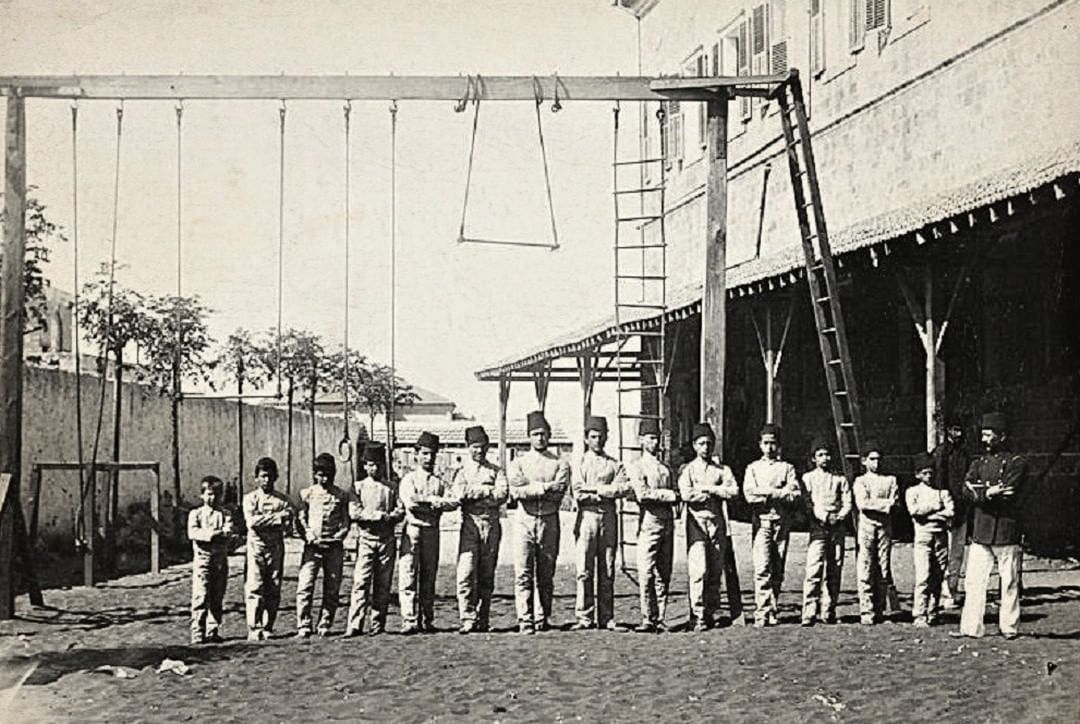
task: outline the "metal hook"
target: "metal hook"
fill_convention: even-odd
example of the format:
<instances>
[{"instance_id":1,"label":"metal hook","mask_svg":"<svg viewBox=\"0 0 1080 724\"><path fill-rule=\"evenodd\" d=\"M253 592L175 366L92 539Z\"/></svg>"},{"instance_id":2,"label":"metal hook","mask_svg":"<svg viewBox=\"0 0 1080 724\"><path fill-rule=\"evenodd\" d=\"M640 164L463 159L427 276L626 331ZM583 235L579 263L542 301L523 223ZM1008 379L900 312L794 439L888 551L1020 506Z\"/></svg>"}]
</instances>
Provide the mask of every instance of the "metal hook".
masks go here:
<instances>
[{"instance_id":1,"label":"metal hook","mask_svg":"<svg viewBox=\"0 0 1080 724\"><path fill-rule=\"evenodd\" d=\"M279 114L280 121L283 127L284 126L286 115L286 103L285 99L280 99Z\"/></svg>"},{"instance_id":2,"label":"metal hook","mask_svg":"<svg viewBox=\"0 0 1080 724\"><path fill-rule=\"evenodd\" d=\"M556 71L553 75L554 93L554 99L551 108L552 113L556 113L562 110L562 105L559 98L559 79L558 74Z\"/></svg>"},{"instance_id":3,"label":"metal hook","mask_svg":"<svg viewBox=\"0 0 1080 724\"><path fill-rule=\"evenodd\" d=\"M346 126L349 123L352 107L350 99L345 99L345 102L343 106L343 110L345 119Z\"/></svg>"},{"instance_id":4,"label":"metal hook","mask_svg":"<svg viewBox=\"0 0 1080 724\"><path fill-rule=\"evenodd\" d=\"M473 80L471 75L466 75L466 87L464 95L455 104L454 111L458 113L464 112L472 94L473 88Z\"/></svg>"},{"instance_id":5,"label":"metal hook","mask_svg":"<svg viewBox=\"0 0 1080 724\"><path fill-rule=\"evenodd\" d=\"M537 76L532 76L534 94L534 98L537 106L543 105L544 97L543 87Z\"/></svg>"}]
</instances>

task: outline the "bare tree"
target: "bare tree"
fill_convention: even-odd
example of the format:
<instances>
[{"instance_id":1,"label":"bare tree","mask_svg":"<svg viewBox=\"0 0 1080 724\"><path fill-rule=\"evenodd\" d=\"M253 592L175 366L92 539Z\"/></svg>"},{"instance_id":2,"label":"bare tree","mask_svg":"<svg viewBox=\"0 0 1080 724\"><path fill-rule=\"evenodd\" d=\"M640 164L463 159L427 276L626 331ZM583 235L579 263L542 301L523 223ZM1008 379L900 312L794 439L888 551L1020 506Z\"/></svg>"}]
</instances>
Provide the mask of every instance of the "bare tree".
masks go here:
<instances>
[{"instance_id":1,"label":"bare tree","mask_svg":"<svg viewBox=\"0 0 1080 724\"><path fill-rule=\"evenodd\" d=\"M242 497L245 470L244 453L244 401L245 383L249 383L254 390L265 385L270 376L272 364L270 355L272 354L263 341L253 339L252 335L247 329L239 328L229 336L218 357L218 367L228 374L236 384L237 400L238 469L237 482L237 494Z\"/></svg>"}]
</instances>

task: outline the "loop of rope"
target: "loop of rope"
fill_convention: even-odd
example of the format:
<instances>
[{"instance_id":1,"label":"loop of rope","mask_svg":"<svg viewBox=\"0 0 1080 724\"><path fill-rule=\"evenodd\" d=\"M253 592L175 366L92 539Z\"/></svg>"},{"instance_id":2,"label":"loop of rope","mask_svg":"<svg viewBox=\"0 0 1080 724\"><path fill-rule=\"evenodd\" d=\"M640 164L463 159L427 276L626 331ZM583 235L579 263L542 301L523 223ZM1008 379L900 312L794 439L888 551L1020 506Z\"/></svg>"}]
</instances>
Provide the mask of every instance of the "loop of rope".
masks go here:
<instances>
[{"instance_id":1,"label":"loop of rope","mask_svg":"<svg viewBox=\"0 0 1080 724\"><path fill-rule=\"evenodd\" d=\"M79 245L78 180L78 100L71 102L72 138L72 230L73 252L73 318L78 326L80 303ZM85 490L84 452L82 418L82 391L80 336L76 325L74 338L76 405L76 436L80 499L80 513L76 522L76 540L81 538L78 529L83 520L82 509Z\"/></svg>"},{"instance_id":2,"label":"loop of rope","mask_svg":"<svg viewBox=\"0 0 1080 724\"><path fill-rule=\"evenodd\" d=\"M89 473L80 492L80 507L85 506L85 500L91 486L96 484L96 468L103 417L104 402L106 393L105 375L109 348L112 342L112 330L114 318L114 301L120 179L121 156L124 104L122 99L116 108L116 141L112 219L112 236L110 246L110 255L106 310L106 324L103 344L99 352L99 360L102 370L102 375L93 447ZM83 529L82 533L90 539L84 543L90 544L94 532ZM119 367L113 373L119 375Z\"/></svg>"},{"instance_id":3,"label":"loop of rope","mask_svg":"<svg viewBox=\"0 0 1080 724\"><path fill-rule=\"evenodd\" d=\"M540 102L538 101L535 107L535 111L537 123L538 136L541 153L548 209L552 233L552 250L559 248L559 240L557 227L553 204L553 200L548 161L540 111Z\"/></svg>"},{"instance_id":4,"label":"loop of rope","mask_svg":"<svg viewBox=\"0 0 1080 724\"><path fill-rule=\"evenodd\" d=\"M473 169L478 125L478 121L480 105L480 99L478 95L474 95L472 99L474 110L467 166L465 187L459 231L458 242L463 243L465 239L465 233L469 195L471 187L471 178Z\"/></svg>"}]
</instances>

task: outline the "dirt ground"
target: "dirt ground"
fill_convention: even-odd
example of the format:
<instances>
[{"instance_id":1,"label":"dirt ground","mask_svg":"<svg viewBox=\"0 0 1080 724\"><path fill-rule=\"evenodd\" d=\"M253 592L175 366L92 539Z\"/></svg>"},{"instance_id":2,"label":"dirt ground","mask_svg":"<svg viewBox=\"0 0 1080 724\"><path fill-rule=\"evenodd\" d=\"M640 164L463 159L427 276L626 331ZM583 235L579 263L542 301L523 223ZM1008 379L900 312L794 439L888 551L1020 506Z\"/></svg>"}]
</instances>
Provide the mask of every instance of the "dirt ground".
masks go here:
<instances>
[{"instance_id":1,"label":"dirt ground","mask_svg":"<svg viewBox=\"0 0 1080 724\"><path fill-rule=\"evenodd\" d=\"M558 630L529 637L516 635L509 558L504 554L497 578L492 633L458 636L452 565L456 534L444 530L436 616L439 634L296 640L291 637L298 546L290 546L279 638L257 644L244 640L240 557L233 557L222 646L188 647L189 570L174 566L159 575L133 575L98 587L46 591L47 609L32 609L22 596L17 620L0 623L0 720L5 721L472 721L707 721L871 721L1080 722L1080 570L1075 563L1027 558L1021 639L1005 642L991 622L986 639L953 639L958 614L947 614L943 626L915 630L904 613L892 623L867 628L858 624L851 539L845 565L839 624L803 629L797 625L806 534L793 535L782 601L782 626L775 628L730 627L707 632L653 635ZM574 582L567 524L557 577L555 623L572 623ZM748 526L734 525L744 604L752 611ZM631 625L639 619L636 586L621 574L616 586L618 620ZM687 619L685 564L679 556L668 622L678 625ZM894 552L895 575L905 608L910 609L911 547L900 544ZM191 668L187 675L155 672L164 658L179 659ZM132 679L94 670L101 666L128 666ZM388 628L395 633L400 623L393 605ZM351 577L341 587L346 599Z\"/></svg>"}]
</instances>

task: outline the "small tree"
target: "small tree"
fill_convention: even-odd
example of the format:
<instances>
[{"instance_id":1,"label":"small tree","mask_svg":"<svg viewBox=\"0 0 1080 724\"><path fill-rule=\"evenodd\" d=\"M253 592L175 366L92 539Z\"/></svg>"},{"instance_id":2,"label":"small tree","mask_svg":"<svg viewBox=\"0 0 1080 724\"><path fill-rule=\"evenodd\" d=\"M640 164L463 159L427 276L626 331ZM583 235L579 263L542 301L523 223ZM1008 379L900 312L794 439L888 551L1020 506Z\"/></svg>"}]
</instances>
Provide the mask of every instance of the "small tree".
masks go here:
<instances>
[{"instance_id":1,"label":"small tree","mask_svg":"<svg viewBox=\"0 0 1080 724\"><path fill-rule=\"evenodd\" d=\"M296 392L300 391L300 402L309 408L312 420L312 457L315 453L315 435L314 404L318 393L326 389L330 368L325 348L319 336L308 331L290 328L281 335L280 375L286 387L288 426L286 457L286 493L291 491L292 423ZM268 363L271 375L277 375L277 330L273 328L264 335L269 354Z\"/></svg>"},{"instance_id":2,"label":"small tree","mask_svg":"<svg viewBox=\"0 0 1080 724\"><path fill-rule=\"evenodd\" d=\"M26 200L25 236L24 299L24 335L40 330L45 322L46 303L45 290L48 285L44 272L45 266L49 263L54 244L68 241L60 226L47 219L45 214L46 206L34 197L28 196ZM0 193L0 226L2 226L4 215L3 193ZM36 188L31 186L28 190L32 191Z\"/></svg>"},{"instance_id":3,"label":"small tree","mask_svg":"<svg viewBox=\"0 0 1080 724\"><path fill-rule=\"evenodd\" d=\"M153 298L150 303L155 323L154 333L146 349L144 376L164 394L171 395L173 489L174 499L179 502L181 498L179 451L179 407L181 395L181 385L184 380L209 383L216 364L206 356L213 343L205 323L210 311L197 296L189 297L171 295Z\"/></svg>"},{"instance_id":4,"label":"small tree","mask_svg":"<svg viewBox=\"0 0 1080 724\"><path fill-rule=\"evenodd\" d=\"M268 380L272 364L268 355L272 354L260 340L253 340L251 333L247 329L239 328L229 336L218 357L218 368L225 372L236 382L237 406L238 462L237 492L242 495L245 466L244 461L244 406L242 397L246 382L256 389L262 387Z\"/></svg>"},{"instance_id":5,"label":"small tree","mask_svg":"<svg viewBox=\"0 0 1080 724\"><path fill-rule=\"evenodd\" d=\"M392 458L393 445L391 416L395 407L409 406L415 403L419 398L410 385L401 378L394 375L391 367L380 364L371 364L367 370L367 380L356 392L356 397L368 410L370 425L373 433L376 416L380 414L384 416L386 426L387 454ZM389 459L387 470L391 470Z\"/></svg>"}]
</instances>

